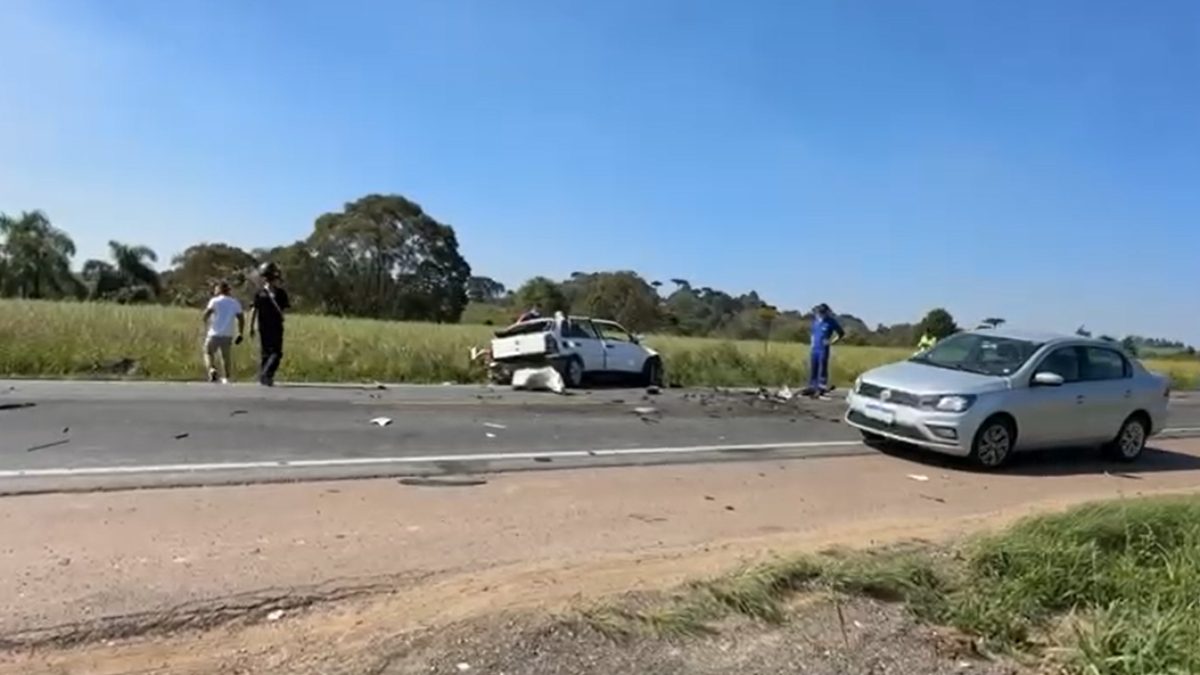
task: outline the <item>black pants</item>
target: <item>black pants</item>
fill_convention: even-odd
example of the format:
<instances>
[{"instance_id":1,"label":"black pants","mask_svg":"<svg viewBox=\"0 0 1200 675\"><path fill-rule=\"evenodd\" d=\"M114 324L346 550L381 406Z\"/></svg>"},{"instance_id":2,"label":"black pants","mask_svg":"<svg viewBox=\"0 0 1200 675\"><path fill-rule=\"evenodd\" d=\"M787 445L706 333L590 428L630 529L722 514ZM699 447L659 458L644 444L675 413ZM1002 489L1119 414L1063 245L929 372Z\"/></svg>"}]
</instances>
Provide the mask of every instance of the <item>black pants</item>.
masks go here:
<instances>
[{"instance_id":1,"label":"black pants","mask_svg":"<svg viewBox=\"0 0 1200 675\"><path fill-rule=\"evenodd\" d=\"M273 383L276 372L279 368L283 353L283 331L260 331L261 363L259 373L259 381L268 384Z\"/></svg>"}]
</instances>

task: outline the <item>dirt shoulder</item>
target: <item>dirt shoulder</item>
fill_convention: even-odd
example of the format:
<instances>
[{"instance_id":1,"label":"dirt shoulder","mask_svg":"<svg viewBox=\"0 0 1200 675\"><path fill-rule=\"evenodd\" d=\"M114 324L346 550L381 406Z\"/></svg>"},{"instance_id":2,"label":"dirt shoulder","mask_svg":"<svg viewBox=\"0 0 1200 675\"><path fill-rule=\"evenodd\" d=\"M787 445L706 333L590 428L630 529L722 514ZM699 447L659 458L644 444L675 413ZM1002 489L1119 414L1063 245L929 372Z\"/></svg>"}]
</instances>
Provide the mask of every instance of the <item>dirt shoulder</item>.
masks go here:
<instances>
[{"instance_id":1,"label":"dirt shoulder","mask_svg":"<svg viewBox=\"0 0 1200 675\"><path fill-rule=\"evenodd\" d=\"M489 476L483 484L417 487L393 480L30 496L0 499L0 634L11 646L53 640L91 642L74 648L16 648L0 661L0 672L237 672L281 672L309 658L368 653L405 635L498 613L556 610L631 591L660 589L782 552L838 545L863 546L914 538L941 539L1000 524L1036 511L1094 499L1197 489L1200 484L1200 441L1165 441L1141 464L1126 468L1097 463L1077 454L1027 460L1003 475L977 474L923 459L877 456L781 462L560 471Z\"/></svg>"}]
</instances>

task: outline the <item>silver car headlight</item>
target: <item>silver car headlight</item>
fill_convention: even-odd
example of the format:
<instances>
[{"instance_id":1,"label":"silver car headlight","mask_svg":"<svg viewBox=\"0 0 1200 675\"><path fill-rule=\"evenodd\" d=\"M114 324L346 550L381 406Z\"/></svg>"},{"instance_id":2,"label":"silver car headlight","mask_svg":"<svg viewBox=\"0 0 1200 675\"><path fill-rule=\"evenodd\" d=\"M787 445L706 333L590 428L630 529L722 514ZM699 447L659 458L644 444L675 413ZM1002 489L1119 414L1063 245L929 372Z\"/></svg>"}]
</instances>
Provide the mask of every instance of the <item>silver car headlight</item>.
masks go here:
<instances>
[{"instance_id":1,"label":"silver car headlight","mask_svg":"<svg viewBox=\"0 0 1200 675\"><path fill-rule=\"evenodd\" d=\"M964 412L975 402L975 396L969 395L942 395L944 396L931 397L929 402L935 410L947 412Z\"/></svg>"},{"instance_id":2,"label":"silver car headlight","mask_svg":"<svg viewBox=\"0 0 1200 675\"><path fill-rule=\"evenodd\" d=\"M855 393L860 393L861 387L863 380L862 376L858 376L854 382L852 391Z\"/></svg>"}]
</instances>

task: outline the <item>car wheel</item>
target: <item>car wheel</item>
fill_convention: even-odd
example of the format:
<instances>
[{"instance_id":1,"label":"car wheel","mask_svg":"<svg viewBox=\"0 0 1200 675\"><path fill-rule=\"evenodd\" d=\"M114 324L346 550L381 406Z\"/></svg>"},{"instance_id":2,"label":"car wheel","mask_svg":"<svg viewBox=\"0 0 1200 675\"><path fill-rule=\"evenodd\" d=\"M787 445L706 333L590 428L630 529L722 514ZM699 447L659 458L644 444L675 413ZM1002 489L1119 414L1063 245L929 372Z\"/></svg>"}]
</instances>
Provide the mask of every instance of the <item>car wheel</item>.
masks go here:
<instances>
[{"instance_id":1,"label":"car wheel","mask_svg":"<svg viewBox=\"0 0 1200 675\"><path fill-rule=\"evenodd\" d=\"M970 456L972 461L983 468L992 469L998 468L1007 462L1012 453L1016 437L1015 430L1011 422L1002 417L995 417L987 420L978 430L973 441Z\"/></svg>"},{"instance_id":2,"label":"car wheel","mask_svg":"<svg viewBox=\"0 0 1200 675\"><path fill-rule=\"evenodd\" d=\"M663 367L661 361L656 358L649 358L644 365L642 375L642 381L645 386L655 386L662 387L664 382L663 373Z\"/></svg>"},{"instance_id":3,"label":"car wheel","mask_svg":"<svg viewBox=\"0 0 1200 675\"><path fill-rule=\"evenodd\" d=\"M1115 438L1106 447L1107 454L1118 461L1131 462L1137 459L1143 452L1148 434L1148 426L1143 416L1135 414L1126 420Z\"/></svg>"},{"instance_id":4,"label":"car wheel","mask_svg":"<svg viewBox=\"0 0 1200 675\"><path fill-rule=\"evenodd\" d=\"M577 388L582 387L584 380L584 365L581 359L577 356L572 356L565 364L563 371L565 383L568 388Z\"/></svg>"}]
</instances>

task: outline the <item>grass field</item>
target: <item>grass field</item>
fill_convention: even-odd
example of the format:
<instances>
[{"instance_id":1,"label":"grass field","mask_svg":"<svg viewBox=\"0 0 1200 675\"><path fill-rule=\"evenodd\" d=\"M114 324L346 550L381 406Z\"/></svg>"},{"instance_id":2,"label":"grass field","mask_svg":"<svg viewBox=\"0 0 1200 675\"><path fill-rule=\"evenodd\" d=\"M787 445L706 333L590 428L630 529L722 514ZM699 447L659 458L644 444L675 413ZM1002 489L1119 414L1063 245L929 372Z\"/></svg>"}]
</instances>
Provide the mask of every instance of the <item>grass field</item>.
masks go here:
<instances>
[{"instance_id":1,"label":"grass field","mask_svg":"<svg viewBox=\"0 0 1200 675\"><path fill-rule=\"evenodd\" d=\"M1027 519L1004 532L966 543L954 550L920 548L894 551L847 553L833 556L784 558L774 563L695 584L661 604L637 608L599 608L584 615L592 625L616 637L637 633L671 636L711 634L722 617L735 614L774 623L788 620L788 598L800 592L866 595L888 601L904 601L915 614L930 623L953 626L979 639L987 651L1012 653L1031 661L1049 659L1038 672L1063 672L1096 675L1148 675L1200 672L1200 497L1190 496L1117 501L1082 506L1063 513Z\"/></svg>"},{"instance_id":2,"label":"grass field","mask_svg":"<svg viewBox=\"0 0 1200 675\"><path fill-rule=\"evenodd\" d=\"M167 380L194 380L202 377L201 348L203 329L199 310L151 306L2 300L0 304L0 375L24 377L101 377L126 376ZM281 379L293 381L373 381L427 383L482 381L483 369L468 362L469 347L486 345L493 328L480 325L435 325L310 316L290 316ZM651 336L649 344L663 353L671 383L687 386L796 385L807 381L807 346L794 343L728 342L707 339ZM866 369L908 356L908 349L844 346L835 349L830 373L835 382L845 385ZM1149 361L1150 368L1170 374L1179 388L1200 386L1200 361ZM236 379L253 380L258 348L249 343L235 349Z\"/></svg>"}]
</instances>

